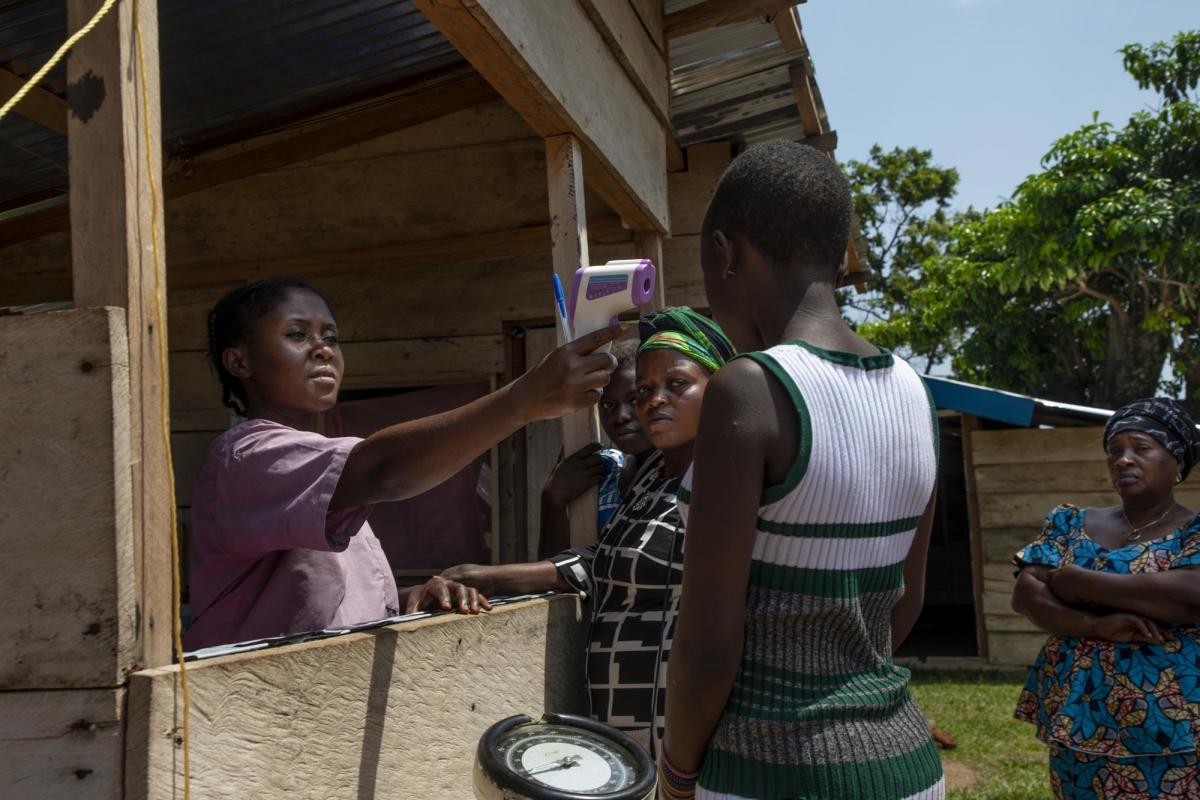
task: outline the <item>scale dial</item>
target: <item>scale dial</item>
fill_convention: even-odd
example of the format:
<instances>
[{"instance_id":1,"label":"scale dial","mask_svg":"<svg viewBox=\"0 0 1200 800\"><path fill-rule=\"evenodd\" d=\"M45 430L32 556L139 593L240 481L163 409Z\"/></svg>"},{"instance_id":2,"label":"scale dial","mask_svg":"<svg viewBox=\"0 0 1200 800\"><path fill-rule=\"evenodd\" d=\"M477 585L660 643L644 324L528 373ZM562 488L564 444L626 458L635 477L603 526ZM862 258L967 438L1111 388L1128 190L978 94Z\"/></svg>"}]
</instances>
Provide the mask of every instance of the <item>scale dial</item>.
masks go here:
<instances>
[{"instance_id":1,"label":"scale dial","mask_svg":"<svg viewBox=\"0 0 1200 800\"><path fill-rule=\"evenodd\" d=\"M629 737L613 728L589 719L565 715L548 714L538 723L525 716L513 717L491 726L479 743L477 771L487 779L485 783L503 791L495 797L541 800L641 800L653 797L656 776L648 754ZM490 800L486 785L481 789L477 780L477 795Z\"/></svg>"}]
</instances>

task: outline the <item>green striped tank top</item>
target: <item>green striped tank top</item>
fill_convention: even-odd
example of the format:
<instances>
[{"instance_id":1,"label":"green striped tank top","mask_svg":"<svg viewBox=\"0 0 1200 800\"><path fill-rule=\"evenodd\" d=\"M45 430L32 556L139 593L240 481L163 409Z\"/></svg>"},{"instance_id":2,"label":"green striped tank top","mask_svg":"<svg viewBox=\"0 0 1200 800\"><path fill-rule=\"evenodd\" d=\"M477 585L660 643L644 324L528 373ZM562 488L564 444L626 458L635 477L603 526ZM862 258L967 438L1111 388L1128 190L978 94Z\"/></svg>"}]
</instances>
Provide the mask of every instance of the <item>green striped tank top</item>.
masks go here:
<instances>
[{"instance_id":1,"label":"green striped tank top","mask_svg":"<svg viewBox=\"0 0 1200 800\"><path fill-rule=\"evenodd\" d=\"M763 490L749 578L743 658L730 697L705 756L698 798L914 800L944 796L940 757L908 689L909 672L892 663L890 613L903 594L903 564L937 477L937 418L923 380L905 363L886 352L870 357L821 349L798 340L745 356L758 362L788 391L799 419L799 452L783 483ZM690 471L678 496L685 521L691 486Z\"/></svg>"}]
</instances>

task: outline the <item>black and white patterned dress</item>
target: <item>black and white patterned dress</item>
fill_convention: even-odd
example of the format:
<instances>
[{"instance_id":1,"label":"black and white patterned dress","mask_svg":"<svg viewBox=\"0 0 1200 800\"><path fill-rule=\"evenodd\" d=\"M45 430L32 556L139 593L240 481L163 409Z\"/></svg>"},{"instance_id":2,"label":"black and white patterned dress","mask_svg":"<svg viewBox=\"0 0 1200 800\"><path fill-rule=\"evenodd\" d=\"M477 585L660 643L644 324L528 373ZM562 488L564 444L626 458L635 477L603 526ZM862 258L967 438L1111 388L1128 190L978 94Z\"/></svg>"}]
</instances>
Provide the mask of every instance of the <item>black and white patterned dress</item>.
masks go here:
<instances>
[{"instance_id":1,"label":"black and white patterned dress","mask_svg":"<svg viewBox=\"0 0 1200 800\"><path fill-rule=\"evenodd\" d=\"M587 659L587 675L593 717L632 735L648 745L652 716L655 722L653 754L661 736L665 706L666 664L674 630L682 572L684 534L677 507L678 478L666 478L662 454L656 451L639 470L630 491L593 546L568 551L552 559L566 580L592 602L592 621Z\"/></svg>"}]
</instances>

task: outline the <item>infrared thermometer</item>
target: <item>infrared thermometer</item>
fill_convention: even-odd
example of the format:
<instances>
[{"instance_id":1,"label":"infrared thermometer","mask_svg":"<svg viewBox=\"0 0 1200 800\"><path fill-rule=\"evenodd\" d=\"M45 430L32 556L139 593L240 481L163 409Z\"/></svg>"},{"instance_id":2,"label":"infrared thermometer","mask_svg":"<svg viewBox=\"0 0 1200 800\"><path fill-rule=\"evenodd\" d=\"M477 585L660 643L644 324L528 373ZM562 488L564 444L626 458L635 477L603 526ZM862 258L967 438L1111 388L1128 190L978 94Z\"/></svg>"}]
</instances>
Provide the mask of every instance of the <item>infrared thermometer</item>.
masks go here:
<instances>
[{"instance_id":1,"label":"infrared thermometer","mask_svg":"<svg viewBox=\"0 0 1200 800\"><path fill-rule=\"evenodd\" d=\"M618 315L649 303L655 294L656 270L650 259L613 260L601 266L583 266L575 272L569 297L569 322L574 340L618 323Z\"/></svg>"}]
</instances>

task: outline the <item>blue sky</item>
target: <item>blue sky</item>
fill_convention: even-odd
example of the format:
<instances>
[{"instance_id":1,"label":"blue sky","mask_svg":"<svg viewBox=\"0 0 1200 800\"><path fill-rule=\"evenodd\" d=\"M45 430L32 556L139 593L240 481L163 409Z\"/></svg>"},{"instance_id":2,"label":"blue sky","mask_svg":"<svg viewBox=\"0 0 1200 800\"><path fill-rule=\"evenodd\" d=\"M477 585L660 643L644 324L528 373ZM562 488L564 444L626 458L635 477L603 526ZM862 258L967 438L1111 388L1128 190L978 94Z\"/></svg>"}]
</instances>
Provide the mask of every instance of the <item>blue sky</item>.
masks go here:
<instances>
[{"instance_id":1,"label":"blue sky","mask_svg":"<svg viewBox=\"0 0 1200 800\"><path fill-rule=\"evenodd\" d=\"M940 164L957 167L961 177L957 205L993 206L1037 166L1054 139L1089 121L1094 110L1104 119L1118 123L1153 100L1124 73L1118 48L1127 43L1167 40L1178 30L1200 27L1200 0L808 0L799 11L832 127L839 134L838 160L863 159L873 144L930 148Z\"/></svg>"}]
</instances>

